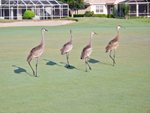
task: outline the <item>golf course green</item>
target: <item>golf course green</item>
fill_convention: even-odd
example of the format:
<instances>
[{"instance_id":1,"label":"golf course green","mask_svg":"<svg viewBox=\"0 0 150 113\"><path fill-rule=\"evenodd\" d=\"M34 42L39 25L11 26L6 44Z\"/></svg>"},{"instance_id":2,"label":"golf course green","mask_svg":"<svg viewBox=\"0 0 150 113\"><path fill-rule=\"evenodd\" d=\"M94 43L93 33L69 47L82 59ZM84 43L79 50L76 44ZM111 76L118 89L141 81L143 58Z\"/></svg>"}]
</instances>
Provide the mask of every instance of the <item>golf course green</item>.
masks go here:
<instances>
[{"instance_id":1,"label":"golf course green","mask_svg":"<svg viewBox=\"0 0 150 113\"><path fill-rule=\"evenodd\" d=\"M38 67L38 77L34 77L26 59L31 49L40 43L41 35L41 27L6 27L4 28L0 27L0 113L150 113L150 19L128 19L130 20L120 19L94 18L79 18L78 22L69 25L57 26L52 26L44 27L49 30L45 34L45 45L46 43L44 54L40 57ZM120 32L119 46L116 51L116 65L112 67L112 61L109 56L109 53L105 53L105 48L109 41L116 36L116 25L122 25L123 27ZM80 59L81 52L83 48L88 43L91 31L98 33L93 39L92 45L93 49L89 63L92 68L92 71L85 72L85 66L84 61ZM70 28L72 30L74 47L70 53L70 59L71 68L66 68L66 57L60 54L60 49L64 43L68 41L70 37L69 32ZM36 59L32 59L32 66L35 68Z\"/></svg>"}]
</instances>

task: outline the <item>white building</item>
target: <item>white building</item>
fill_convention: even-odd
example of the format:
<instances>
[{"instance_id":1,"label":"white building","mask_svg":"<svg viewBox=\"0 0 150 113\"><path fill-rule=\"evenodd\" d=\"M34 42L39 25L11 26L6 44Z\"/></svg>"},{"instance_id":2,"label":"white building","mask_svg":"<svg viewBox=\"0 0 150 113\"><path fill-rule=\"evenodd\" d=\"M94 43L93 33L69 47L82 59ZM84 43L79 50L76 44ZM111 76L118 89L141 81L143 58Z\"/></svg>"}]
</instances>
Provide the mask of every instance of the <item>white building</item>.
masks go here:
<instances>
[{"instance_id":1,"label":"white building","mask_svg":"<svg viewBox=\"0 0 150 113\"><path fill-rule=\"evenodd\" d=\"M89 5L88 9L87 7L88 11L93 11L95 15L96 14L112 14L113 12L113 8L116 7L118 11L116 12L119 14L121 14L121 7L120 9L121 4L129 4L129 15L132 16L150 16L150 0L84 0L84 2L88 5Z\"/></svg>"},{"instance_id":2,"label":"white building","mask_svg":"<svg viewBox=\"0 0 150 113\"><path fill-rule=\"evenodd\" d=\"M26 10L32 10L35 14L36 15L35 18L38 19L60 18L65 17L69 15L69 5L67 4L61 3L63 2L59 2L56 0L0 0L0 18L7 19L16 19L20 20L23 19L23 15Z\"/></svg>"},{"instance_id":3,"label":"white building","mask_svg":"<svg viewBox=\"0 0 150 113\"><path fill-rule=\"evenodd\" d=\"M106 0L108 1L104 0L85 0L85 3L90 5L89 6L90 11L93 11L95 15L96 14L109 14L109 11L111 14L113 9L113 5L115 1L116 0Z\"/></svg>"}]
</instances>

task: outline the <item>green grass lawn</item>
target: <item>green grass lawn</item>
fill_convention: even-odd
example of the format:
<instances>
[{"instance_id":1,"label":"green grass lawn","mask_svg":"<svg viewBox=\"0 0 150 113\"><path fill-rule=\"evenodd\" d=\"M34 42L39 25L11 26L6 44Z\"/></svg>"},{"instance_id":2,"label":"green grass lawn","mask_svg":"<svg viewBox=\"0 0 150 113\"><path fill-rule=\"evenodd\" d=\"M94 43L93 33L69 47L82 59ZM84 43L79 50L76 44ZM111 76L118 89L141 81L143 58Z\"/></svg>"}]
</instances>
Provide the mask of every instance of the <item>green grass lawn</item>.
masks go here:
<instances>
[{"instance_id":1,"label":"green grass lawn","mask_svg":"<svg viewBox=\"0 0 150 113\"><path fill-rule=\"evenodd\" d=\"M35 77L31 76L32 72L26 61L27 56L32 47L36 46L39 42L40 38L40 31L41 27L22 27L0 28L0 105L0 113L150 113L150 20L146 19L130 19L132 20L116 19L90 18L82 18L76 23L69 25L53 27L46 27L49 31L45 33L45 37L46 47L43 56L40 58L38 67L39 77ZM116 53L116 59L117 65L113 68L112 62L107 53L105 53L105 47L109 41L116 35L116 25L120 24L125 27L120 30L120 45ZM93 52L91 56L93 60L90 64L92 68L92 71L86 72L84 62L80 60L80 54L82 49L88 42L91 31L95 31L98 35L93 39ZM64 67L66 61L65 56L61 56L59 50L69 37L69 31L71 28L73 32L73 41L74 47L70 55L70 62L73 67L71 70ZM32 65L35 65L35 60L33 60Z\"/></svg>"}]
</instances>

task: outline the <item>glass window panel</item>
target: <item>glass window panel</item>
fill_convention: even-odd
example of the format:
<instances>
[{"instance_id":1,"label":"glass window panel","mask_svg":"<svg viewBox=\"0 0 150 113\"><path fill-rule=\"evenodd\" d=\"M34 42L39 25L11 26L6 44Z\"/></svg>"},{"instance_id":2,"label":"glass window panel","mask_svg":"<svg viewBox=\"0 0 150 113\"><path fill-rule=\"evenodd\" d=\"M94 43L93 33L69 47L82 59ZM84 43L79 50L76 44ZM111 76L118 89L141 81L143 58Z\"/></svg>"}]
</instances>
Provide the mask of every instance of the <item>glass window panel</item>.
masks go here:
<instances>
[{"instance_id":1,"label":"glass window panel","mask_svg":"<svg viewBox=\"0 0 150 113\"><path fill-rule=\"evenodd\" d=\"M96 13L103 13L103 5L96 5Z\"/></svg>"}]
</instances>

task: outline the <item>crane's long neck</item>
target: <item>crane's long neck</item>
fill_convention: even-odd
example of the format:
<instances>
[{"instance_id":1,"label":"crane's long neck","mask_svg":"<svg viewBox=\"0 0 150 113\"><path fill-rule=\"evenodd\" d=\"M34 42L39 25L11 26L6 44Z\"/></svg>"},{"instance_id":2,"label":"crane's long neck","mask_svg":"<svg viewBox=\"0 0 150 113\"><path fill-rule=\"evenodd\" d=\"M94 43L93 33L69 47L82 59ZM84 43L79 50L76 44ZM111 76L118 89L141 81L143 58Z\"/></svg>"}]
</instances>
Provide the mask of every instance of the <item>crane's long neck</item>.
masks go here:
<instances>
[{"instance_id":1,"label":"crane's long neck","mask_svg":"<svg viewBox=\"0 0 150 113\"><path fill-rule=\"evenodd\" d=\"M41 31L41 40L40 45L44 45L43 46L45 45L44 40L44 33L45 32Z\"/></svg>"},{"instance_id":2,"label":"crane's long neck","mask_svg":"<svg viewBox=\"0 0 150 113\"><path fill-rule=\"evenodd\" d=\"M72 33L70 33L70 42L72 42Z\"/></svg>"},{"instance_id":3,"label":"crane's long neck","mask_svg":"<svg viewBox=\"0 0 150 113\"><path fill-rule=\"evenodd\" d=\"M119 35L120 33L118 28L117 31L117 37L116 37L119 41Z\"/></svg>"},{"instance_id":4,"label":"crane's long neck","mask_svg":"<svg viewBox=\"0 0 150 113\"><path fill-rule=\"evenodd\" d=\"M93 35L91 34L89 41L89 45L92 46L92 41Z\"/></svg>"}]
</instances>

